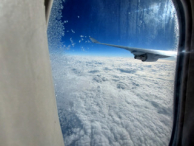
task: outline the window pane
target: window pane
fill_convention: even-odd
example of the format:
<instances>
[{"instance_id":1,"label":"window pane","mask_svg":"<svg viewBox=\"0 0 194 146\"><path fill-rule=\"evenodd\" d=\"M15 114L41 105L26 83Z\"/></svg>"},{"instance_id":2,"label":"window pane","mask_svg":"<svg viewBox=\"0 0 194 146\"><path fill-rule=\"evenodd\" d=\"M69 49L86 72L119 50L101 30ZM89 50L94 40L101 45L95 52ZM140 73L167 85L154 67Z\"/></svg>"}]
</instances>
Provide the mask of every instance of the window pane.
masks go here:
<instances>
[{"instance_id":1,"label":"window pane","mask_svg":"<svg viewBox=\"0 0 194 146\"><path fill-rule=\"evenodd\" d=\"M54 0L48 30L48 35L50 55L58 109L61 126L65 144L66 146L75 145L81 145L85 146L90 145L118 146L139 145L168 145L171 136L173 115L173 101L174 77L176 61L176 57L161 58L152 62L143 62L134 58L134 54L146 55L140 51L130 52L129 50L92 43L90 36L103 43L146 49L168 51L176 51L178 40L178 26L176 14L173 4L170 0L154 0L150 1L130 0L97 0L68 0L64 1L60 0ZM145 56L149 59L149 53Z\"/></svg>"}]
</instances>

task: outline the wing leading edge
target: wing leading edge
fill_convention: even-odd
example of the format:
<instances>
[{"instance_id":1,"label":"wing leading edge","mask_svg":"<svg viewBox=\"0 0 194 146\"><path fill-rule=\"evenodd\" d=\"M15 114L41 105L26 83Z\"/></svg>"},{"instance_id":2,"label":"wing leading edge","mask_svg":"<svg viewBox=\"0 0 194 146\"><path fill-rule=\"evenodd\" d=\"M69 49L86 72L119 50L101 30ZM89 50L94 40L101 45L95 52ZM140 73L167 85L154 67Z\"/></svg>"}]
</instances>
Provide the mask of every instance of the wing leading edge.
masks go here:
<instances>
[{"instance_id":1,"label":"wing leading edge","mask_svg":"<svg viewBox=\"0 0 194 146\"><path fill-rule=\"evenodd\" d=\"M135 48L123 46L116 45L103 43L99 42L93 38L91 36L90 39L93 43L95 43L99 44L113 47L120 48L130 51L134 56L135 59L137 59L141 60L145 62L152 62L156 61L160 58L165 58L175 56L177 55L177 52L173 51L169 51L155 50L147 49Z\"/></svg>"}]
</instances>

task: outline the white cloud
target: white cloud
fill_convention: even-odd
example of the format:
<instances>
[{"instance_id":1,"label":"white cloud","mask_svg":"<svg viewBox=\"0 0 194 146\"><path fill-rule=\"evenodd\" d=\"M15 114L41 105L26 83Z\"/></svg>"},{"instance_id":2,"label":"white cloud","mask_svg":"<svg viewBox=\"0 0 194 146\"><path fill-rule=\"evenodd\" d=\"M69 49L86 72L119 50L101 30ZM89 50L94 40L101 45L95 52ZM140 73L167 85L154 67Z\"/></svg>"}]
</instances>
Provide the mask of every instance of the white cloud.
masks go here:
<instances>
[{"instance_id":1,"label":"white cloud","mask_svg":"<svg viewBox=\"0 0 194 146\"><path fill-rule=\"evenodd\" d=\"M130 58L98 57L71 56L63 55L51 54L52 68L55 85L55 89L59 113L63 134L65 141L65 145L86 146L94 145L97 146L111 146L154 145L168 145L171 133L172 125L173 85L175 62L171 61L160 61L152 63L144 63Z\"/></svg>"}]
</instances>

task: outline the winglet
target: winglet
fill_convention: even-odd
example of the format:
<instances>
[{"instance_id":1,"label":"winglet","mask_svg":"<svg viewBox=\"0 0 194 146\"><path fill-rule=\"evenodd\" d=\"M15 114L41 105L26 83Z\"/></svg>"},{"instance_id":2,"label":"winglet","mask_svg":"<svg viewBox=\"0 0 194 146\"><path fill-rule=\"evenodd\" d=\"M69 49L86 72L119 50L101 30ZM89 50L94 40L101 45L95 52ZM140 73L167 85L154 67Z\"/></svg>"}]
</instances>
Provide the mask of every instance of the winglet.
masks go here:
<instances>
[{"instance_id":1,"label":"winglet","mask_svg":"<svg viewBox=\"0 0 194 146\"><path fill-rule=\"evenodd\" d=\"M99 42L93 38L91 36L90 39L93 43L101 43Z\"/></svg>"}]
</instances>

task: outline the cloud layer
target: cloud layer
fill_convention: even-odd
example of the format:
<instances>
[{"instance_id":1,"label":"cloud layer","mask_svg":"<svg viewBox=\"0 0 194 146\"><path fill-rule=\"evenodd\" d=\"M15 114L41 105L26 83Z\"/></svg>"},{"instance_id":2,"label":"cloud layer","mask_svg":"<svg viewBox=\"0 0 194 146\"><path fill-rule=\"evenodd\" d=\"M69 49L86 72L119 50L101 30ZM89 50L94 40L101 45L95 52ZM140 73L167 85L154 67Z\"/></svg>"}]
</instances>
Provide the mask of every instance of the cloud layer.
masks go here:
<instances>
[{"instance_id":1,"label":"cloud layer","mask_svg":"<svg viewBox=\"0 0 194 146\"><path fill-rule=\"evenodd\" d=\"M121 146L154 145L168 145L172 129L173 89L175 62L173 61L165 61L161 60L153 63L143 63L140 61L128 58L101 57L83 56L72 56L55 54L51 54L52 68L58 107L59 116L65 143L66 146Z\"/></svg>"}]
</instances>

